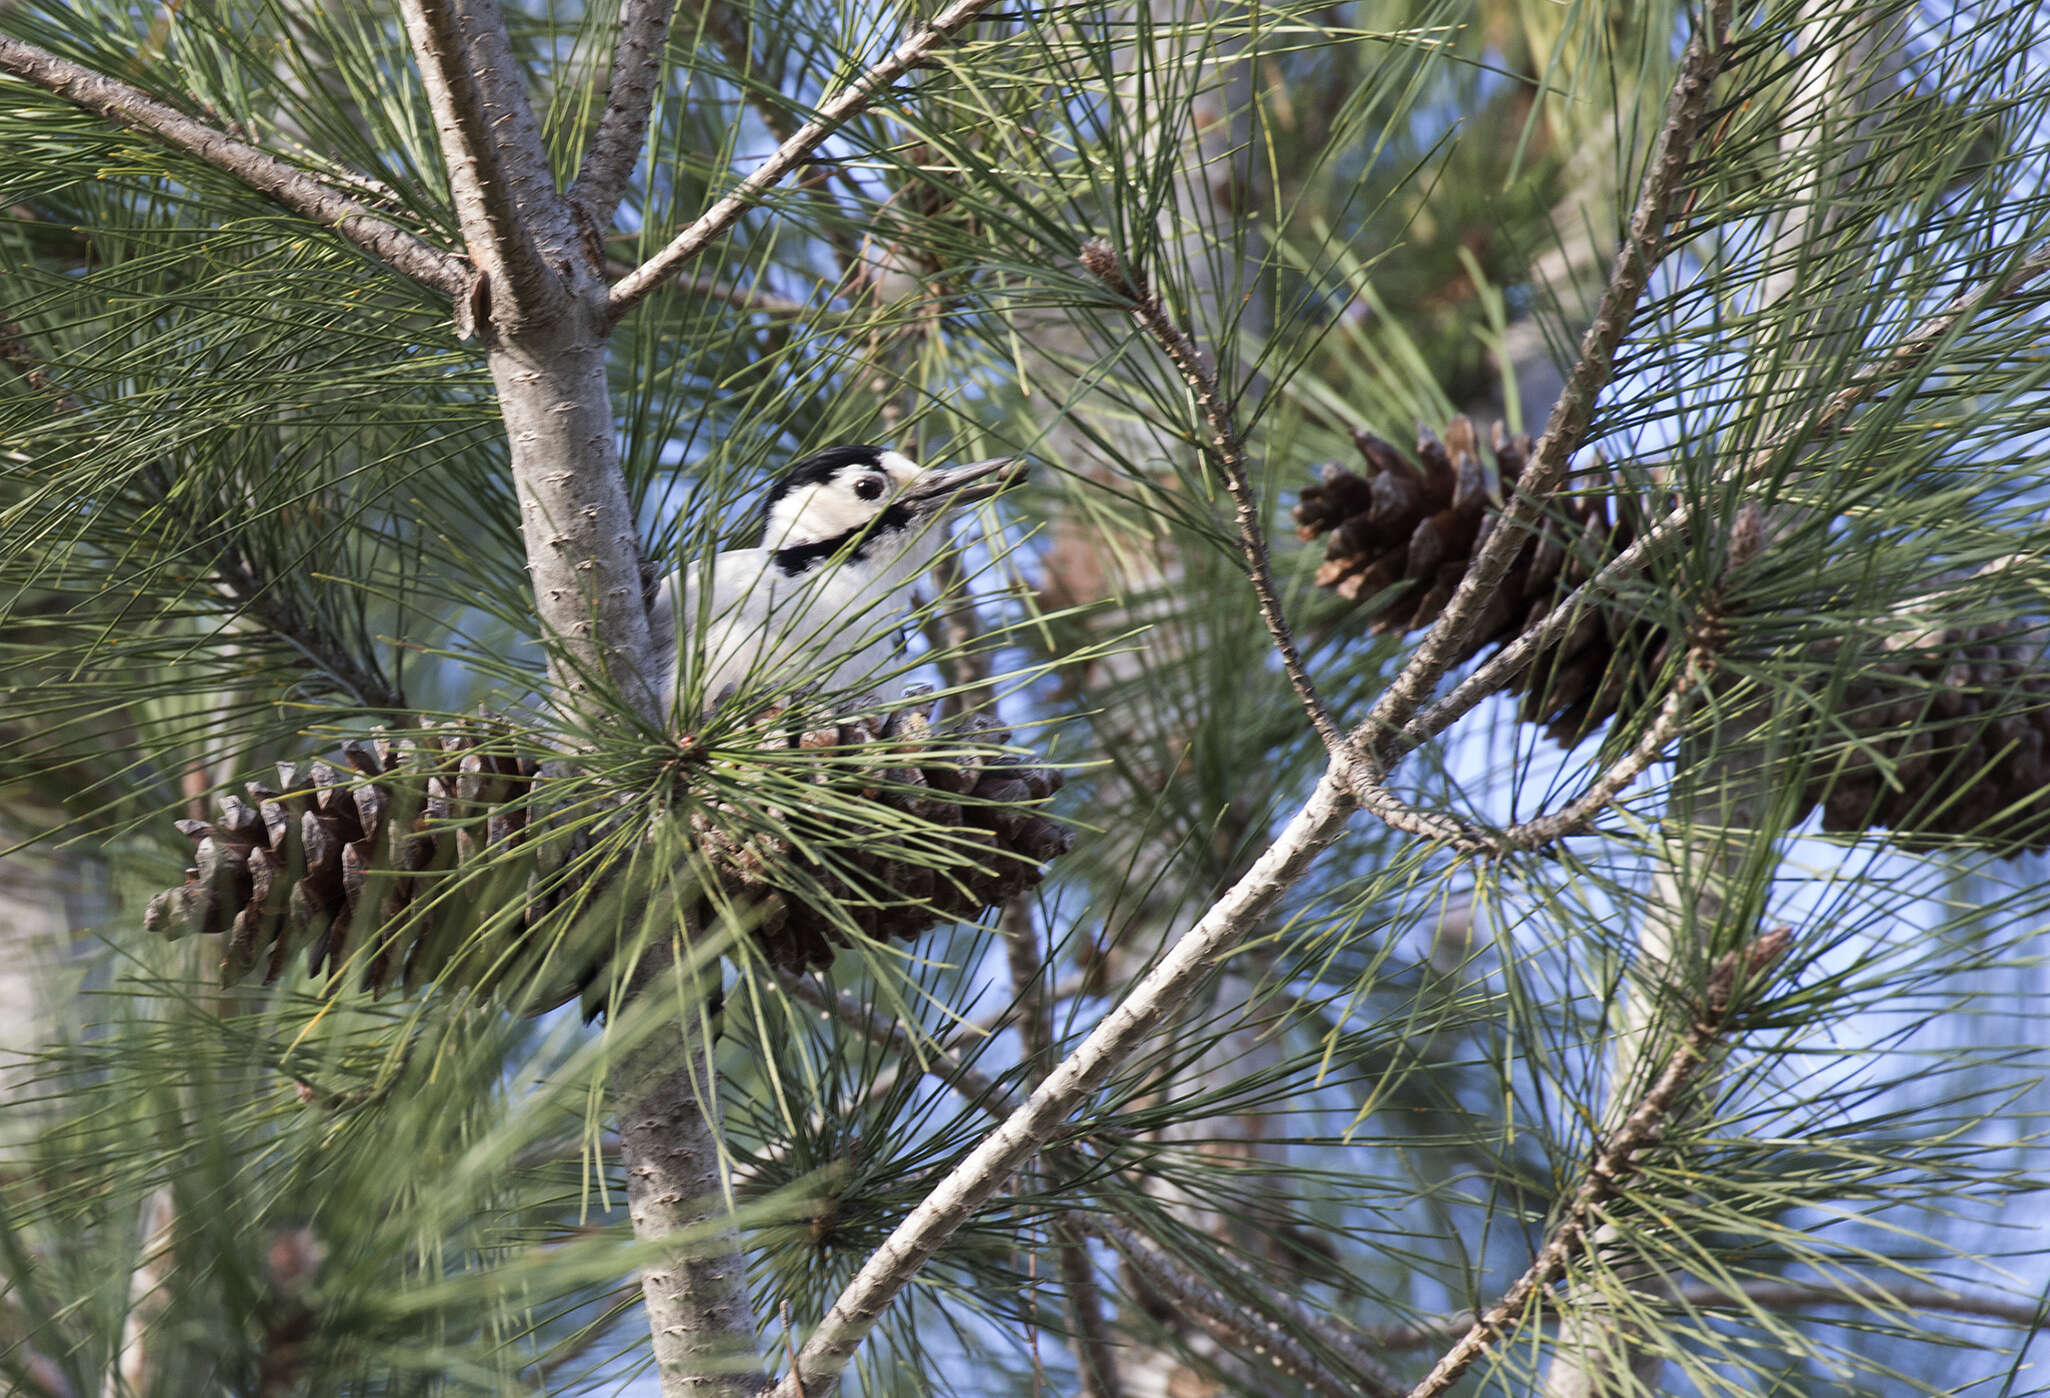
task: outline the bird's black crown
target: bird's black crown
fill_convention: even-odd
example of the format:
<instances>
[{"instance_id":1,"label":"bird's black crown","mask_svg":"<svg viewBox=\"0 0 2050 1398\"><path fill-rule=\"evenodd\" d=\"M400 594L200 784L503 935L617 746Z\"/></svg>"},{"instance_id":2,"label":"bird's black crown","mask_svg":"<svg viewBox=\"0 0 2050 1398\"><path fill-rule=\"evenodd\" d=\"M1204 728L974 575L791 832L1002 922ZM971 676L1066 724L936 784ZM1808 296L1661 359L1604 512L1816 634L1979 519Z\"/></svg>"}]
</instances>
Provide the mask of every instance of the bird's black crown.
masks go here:
<instances>
[{"instance_id":1,"label":"bird's black crown","mask_svg":"<svg viewBox=\"0 0 2050 1398\"><path fill-rule=\"evenodd\" d=\"M878 467L885 447L868 444L834 447L803 458L792 464L768 491L761 507L761 522L765 527L777 504L792 491L807 485L824 484L849 467Z\"/></svg>"}]
</instances>

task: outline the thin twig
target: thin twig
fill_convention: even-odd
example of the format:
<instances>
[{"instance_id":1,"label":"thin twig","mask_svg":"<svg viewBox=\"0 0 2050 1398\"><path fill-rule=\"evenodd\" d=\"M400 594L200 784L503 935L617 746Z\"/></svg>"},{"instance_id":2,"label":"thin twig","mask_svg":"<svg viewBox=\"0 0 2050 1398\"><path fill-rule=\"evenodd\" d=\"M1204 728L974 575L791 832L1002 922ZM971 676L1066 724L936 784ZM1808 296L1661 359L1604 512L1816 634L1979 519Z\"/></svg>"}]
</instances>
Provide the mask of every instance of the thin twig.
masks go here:
<instances>
[{"instance_id":1,"label":"thin twig","mask_svg":"<svg viewBox=\"0 0 2050 1398\"><path fill-rule=\"evenodd\" d=\"M943 1043L921 1042L904 1030L896 1019L876 1016L849 991L830 992L808 977L788 977L779 982L787 993L906 1060L919 1064L923 1071L935 1072L935 1065L944 1065L945 1073L935 1073L970 1101L991 1104L989 1110L1000 1115L1014 1109L1015 1104L1007 1092L992 1078L960 1059L954 1050Z\"/></svg>"},{"instance_id":2,"label":"thin twig","mask_svg":"<svg viewBox=\"0 0 2050 1398\"><path fill-rule=\"evenodd\" d=\"M848 85L823 102L815 115L737 185L678 235L667 246L613 286L608 302L615 318L626 311L723 233L769 190L806 159L840 126L866 109L901 76L932 61L936 53L995 0L955 0L939 16Z\"/></svg>"},{"instance_id":3,"label":"thin twig","mask_svg":"<svg viewBox=\"0 0 2050 1398\"><path fill-rule=\"evenodd\" d=\"M1496 838L1503 847L1535 851L1584 829L1647 768L1657 761L1685 724L1703 674L1712 658L1703 646L1691 649L1681 673L1656 717L1630 751L1590 782L1581 795L1559 810L1505 828Z\"/></svg>"},{"instance_id":4,"label":"thin twig","mask_svg":"<svg viewBox=\"0 0 2050 1398\"><path fill-rule=\"evenodd\" d=\"M755 111L774 139L783 144L795 138L801 126L793 111L773 100L765 86L749 81L756 64L749 33L741 30L725 0L697 0L702 27L709 32L731 70L744 102ZM831 178L847 184L858 205L869 196L838 161L823 164L819 173L805 177L798 184L818 205L820 233L833 248L845 284L859 263L859 247L840 215L845 213L839 200L825 185Z\"/></svg>"},{"instance_id":5,"label":"thin twig","mask_svg":"<svg viewBox=\"0 0 2050 1398\"><path fill-rule=\"evenodd\" d=\"M1394 737L1435 689L1444 672L1470 645L1474 630L1543 507L1564 479L1569 460L1586 435L1597 397L1613 376L1616 355L1664 249L1670 203L1688 164L1714 79L1722 63L1732 0L1713 0L1704 24L1688 40L1625 238L1576 360L1507 508L1463 575L1444 611L1369 714L1367 752L1384 771L1393 759Z\"/></svg>"},{"instance_id":6,"label":"thin twig","mask_svg":"<svg viewBox=\"0 0 2050 1398\"><path fill-rule=\"evenodd\" d=\"M944 712L951 716L982 709L994 717L995 697L990 685L992 656L982 644L987 634L975 597L963 575L958 552L950 549L936 562L930 574L935 598L922 627L933 657L943 673L948 692L943 702Z\"/></svg>"},{"instance_id":7,"label":"thin twig","mask_svg":"<svg viewBox=\"0 0 2050 1398\"><path fill-rule=\"evenodd\" d=\"M795 1330L791 1305L787 1299L779 1303L779 1314L787 1359L794 1370L797 1360L797 1353L795 1341Z\"/></svg>"},{"instance_id":8,"label":"thin twig","mask_svg":"<svg viewBox=\"0 0 2050 1398\"><path fill-rule=\"evenodd\" d=\"M1105 1319L1105 1300L1083 1236L1072 1220L1061 1216L1050 1225L1061 1272L1066 1313L1075 1330L1070 1339L1076 1353L1080 1395L1084 1398L1118 1398L1124 1391L1117 1361L1117 1351Z\"/></svg>"},{"instance_id":9,"label":"thin twig","mask_svg":"<svg viewBox=\"0 0 2050 1398\"><path fill-rule=\"evenodd\" d=\"M1325 706L1303 662L1284 614L1255 495L1246 472L1243 441L1214 371L1197 345L1172 322L1144 277L1127 269L1116 251L1102 239L1090 239L1080 250L1081 265L1127 304L1128 311L1170 360L1192 393L1209 433L1207 450L1233 500L1241 552L1262 618L1291 686L1310 721L1334 757L1350 760L1354 749Z\"/></svg>"},{"instance_id":10,"label":"thin twig","mask_svg":"<svg viewBox=\"0 0 2050 1398\"><path fill-rule=\"evenodd\" d=\"M693 295L724 303L740 311L786 318L833 319L851 313L828 306L811 305L758 288L738 285L703 276L693 276L666 283L664 289L677 294ZM608 259L605 270L608 276L622 276L632 269L624 262Z\"/></svg>"},{"instance_id":11,"label":"thin twig","mask_svg":"<svg viewBox=\"0 0 2050 1398\"><path fill-rule=\"evenodd\" d=\"M1791 434L1775 440L1766 450L1777 453L1795 440L1804 442L1834 429L1849 411L1885 383L1916 364L1962 324L1989 305L2012 295L2050 271L2050 243L2027 252L2003 277L1991 279L1952 299L1942 310L1922 321L1885 355L1854 370L1844 387L1831 396L1797 439Z\"/></svg>"},{"instance_id":12,"label":"thin twig","mask_svg":"<svg viewBox=\"0 0 2050 1398\"><path fill-rule=\"evenodd\" d=\"M1134 1266L1152 1288L1230 1351L1261 1360L1327 1398L1394 1398L1402 1391L1395 1377L1377 1360L1342 1335L1329 1317L1307 1313L1277 1293L1263 1297L1262 1307L1286 1320L1259 1315L1202 1280L1131 1227L1100 1215L1086 1218L1082 1226L1111 1245ZM1344 1360L1345 1372L1338 1372L1290 1334L1289 1329L1318 1336L1322 1345Z\"/></svg>"},{"instance_id":13,"label":"thin twig","mask_svg":"<svg viewBox=\"0 0 2050 1398\"><path fill-rule=\"evenodd\" d=\"M611 224L643 147L676 0L622 0L614 58L608 81L606 105L567 197L601 230Z\"/></svg>"},{"instance_id":14,"label":"thin twig","mask_svg":"<svg viewBox=\"0 0 2050 1398\"><path fill-rule=\"evenodd\" d=\"M470 272L463 258L432 245L355 200L343 196L319 180L240 139L181 112L133 87L85 68L18 39L0 35L0 70L93 114L146 133L228 175L283 206L335 232L345 240L413 280L452 297L462 292Z\"/></svg>"},{"instance_id":15,"label":"thin twig","mask_svg":"<svg viewBox=\"0 0 2050 1398\"><path fill-rule=\"evenodd\" d=\"M1639 1168L1641 1152L1656 1143L1681 1094L1719 1046L1740 993L1752 990L1792 944L1791 929L1779 926L1720 958L1709 974L1688 1029L1659 1074L1595 1154L1565 1210L1530 1265L1493 1306L1476 1317L1461 1336L1409 1393L1407 1398L1433 1398L1447 1391L1477 1359L1519 1323L1534 1296L1562 1277L1589 1234L1596 1214Z\"/></svg>"},{"instance_id":16,"label":"thin twig","mask_svg":"<svg viewBox=\"0 0 2050 1398\"><path fill-rule=\"evenodd\" d=\"M1726 1288L1707 1286L1684 1288L1668 1306L1690 1310L1773 1310L1800 1307L1847 1307L1883 1313L1887 1310L1949 1313L2037 1331L2050 1325L2050 1316L2039 1302L2007 1302L1995 1297L1966 1295L1928 1286L1888 1287L1875 1282L1849 1281L1842 1283L1777 1281L1746 1283L1734 1297Z\"/></svg>"}]
</instances>

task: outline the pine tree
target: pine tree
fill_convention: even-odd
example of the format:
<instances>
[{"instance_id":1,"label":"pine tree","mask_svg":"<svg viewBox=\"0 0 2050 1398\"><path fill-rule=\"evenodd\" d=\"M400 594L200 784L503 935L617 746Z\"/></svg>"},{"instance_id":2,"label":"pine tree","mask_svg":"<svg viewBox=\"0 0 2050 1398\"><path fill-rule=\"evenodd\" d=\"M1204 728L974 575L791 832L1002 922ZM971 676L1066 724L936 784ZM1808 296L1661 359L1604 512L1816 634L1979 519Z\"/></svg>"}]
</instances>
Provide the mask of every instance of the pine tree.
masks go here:
<instances>
[{"instance_id":1,"label":"pine tree","mask_svg":"<svg viewBox=\"0 0 2050 1398\"><path fill-rule=\"evenodd\" d=\"M46 1002L66 1031L8 1034L0 1173L0 1374L24 1394L550 1391L969 1393L1936 1393L2001 1376L2016 1393L2039 1312L2039 1030L2015 1008L2037 968L2050 690L2041 639L2045 33L2034 6L1433 3L873 8L832 3L191 0L165 9L27 0L0 11L0 669L9 868L101 869L117 902ZM781 463L843 441L885 441L927 461L1023 454L1032 482L977 515L923 591L904 671L842 693L786 684L661 710L653 580L745 533L750 502Z\"/></svg>"}]
</instances>

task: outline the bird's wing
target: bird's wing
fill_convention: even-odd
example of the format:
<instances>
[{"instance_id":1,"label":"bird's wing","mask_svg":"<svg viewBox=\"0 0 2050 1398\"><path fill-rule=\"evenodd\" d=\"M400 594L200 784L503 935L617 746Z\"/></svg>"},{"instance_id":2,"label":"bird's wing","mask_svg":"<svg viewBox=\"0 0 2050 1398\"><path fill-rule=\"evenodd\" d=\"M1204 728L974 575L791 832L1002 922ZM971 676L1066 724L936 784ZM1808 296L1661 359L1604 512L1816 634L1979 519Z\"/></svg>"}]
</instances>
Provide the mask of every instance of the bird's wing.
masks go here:
<instances>
[{"instance_id":1,"label":"bird's wing","mask_svg":"<svg viewBox=\"0 0 2050 1398\"><path fill-rule=\"evenodd\" d=\"M767 638L760 633L774 599L770 552L759 548L722 551L706 566L687 567L663 579L650 614L651 629L665 677L664 709L673 702L682 675L694 671L703 675L705 698L712 699L725 684L744 675Z\"/></svg>"}]
</instances>

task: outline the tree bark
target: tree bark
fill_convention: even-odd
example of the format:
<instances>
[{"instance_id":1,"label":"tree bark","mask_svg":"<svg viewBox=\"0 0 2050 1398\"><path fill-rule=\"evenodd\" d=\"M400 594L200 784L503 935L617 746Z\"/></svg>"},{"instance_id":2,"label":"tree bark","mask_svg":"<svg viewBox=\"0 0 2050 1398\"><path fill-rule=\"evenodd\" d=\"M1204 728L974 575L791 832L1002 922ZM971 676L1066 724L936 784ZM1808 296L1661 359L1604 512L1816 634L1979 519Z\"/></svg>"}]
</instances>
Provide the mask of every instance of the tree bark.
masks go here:
<instances>
[{"instance_id":1,"label":"tree bark","mask_svg":"<svg viewBox=\"0 0 2050 1398\"><path fill-rule=\"evenodd\" d=\"M509 443L512 475L538 620L548 649L552 695L573 750L634 715L660 726L658 671L672 659L655 653L642 581L639 536L619 454L606 363L611 325L601 257L554 178L494 0L407 0L408 26L439 130L458 212L478 275L459 308L484 340ZM641 1274L652 1345L665 1398L744 1392L760 1385L752 1302L712 1118L717 1085L707 1033L684 1016L622 1056L612 1079L635 1238L665 1255ZM659 74L654 70L667 8L653 3L628 6L593 175L599 203L617 203L625 143L637 144ZM626 1007L673 984L666 946L646 951L621 996Z\"/></svg>"},{"instance_id":2,"label":"tree bark","mask_svg":"<svg viewBox=\"0 0 2050 1398\"><path fill-rule=\"evenodd\" d=\"M621 467L607 379L602 284L591 278L567 314L491 346L489 360L511 446L511 467L538 616L554 648L550 666L559 705L601 723L609 711L596 700L593 687L616 686L631 707L656 723L657 665L641 585L638 534Z\"/></svg>"},{"instance_id":3,"label":"tree bark","mask_svg":"<svg viewBox=\"0 0 2050 1398\"><path fill-rule=\"evenodd\" d=\"M612 1075L630 1218L638 1241L661 1245L667 1255L642 1267L641 1286L663 1398L704 1398L755 1393L768 1381L754 1350L755 1318L741 1238L730 1213L723 1155L715 1125L716 1069L696 987L678 984L666 947L646 952L627 989L632 1001L671 999L679 1009L675 1025L662 1025L622 1057Z\"/></svg>"}]
</instances>

